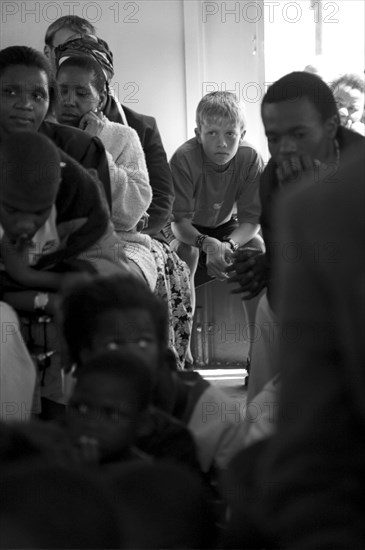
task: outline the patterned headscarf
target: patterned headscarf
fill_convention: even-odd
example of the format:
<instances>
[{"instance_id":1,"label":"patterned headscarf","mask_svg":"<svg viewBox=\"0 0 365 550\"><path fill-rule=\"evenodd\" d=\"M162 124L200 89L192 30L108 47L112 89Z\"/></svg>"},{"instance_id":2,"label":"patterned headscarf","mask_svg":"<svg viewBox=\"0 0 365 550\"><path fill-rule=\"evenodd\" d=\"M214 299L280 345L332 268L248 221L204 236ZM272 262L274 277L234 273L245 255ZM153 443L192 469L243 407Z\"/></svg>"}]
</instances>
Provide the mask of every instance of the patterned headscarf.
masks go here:
<instances>
[{"instance_id":1,"label":"patterned headscarf","mask_svg":"<svg viewBox=\"0 0 365 550\"><path fill-rule=\"evenodd\" d=\"M110 82L114 75L113 60L113 55L109 48L108 44L103 40L92 35L88 35L82 37L69 40L55 48L56 64L57 69L59 68L63 61L72 56L87 56L93 58L98 63L102 70L108 83Z\"/></svg>"}]
</instances>

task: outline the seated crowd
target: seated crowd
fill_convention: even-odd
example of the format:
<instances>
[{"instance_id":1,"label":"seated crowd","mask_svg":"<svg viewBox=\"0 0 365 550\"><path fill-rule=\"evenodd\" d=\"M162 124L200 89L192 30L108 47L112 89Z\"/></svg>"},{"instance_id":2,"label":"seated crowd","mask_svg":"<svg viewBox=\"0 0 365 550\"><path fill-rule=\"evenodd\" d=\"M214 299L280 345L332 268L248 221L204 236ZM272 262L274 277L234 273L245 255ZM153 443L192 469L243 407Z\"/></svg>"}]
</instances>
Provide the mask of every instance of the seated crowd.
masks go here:
<instances>
[{"instance_id":1,"label":"seated crowd","mask_svg":"<svg viewBox=\"0 0 365 550\"><path fill-rule=\"evenodd\" d=\"M284 76L270 86L262 101L261 114L271 157L266 167L259 152L245 140L246 122L241 104L231 92L210 92L197 105L195 137L178 147L169 166L155 119L126 108L109 91L113 74L113 54L88 21L71 15L59 19L47 29L44 54L24 45L0 49L0 485L0 548L329 548L362 548L365 544L361 510L364 469L362 435L365 425L363 399L365 349L359 333L364 311L364 223L361 209L364 197L363 127L364 83L357 75L345 75L329 87L318 75L297 71ZM262 338L252 343L247 403L233 398L194 371L190 344L196 287L212 279L226 281L243 302L259 296L256 318Z\"/></svg>"}]
</instances>

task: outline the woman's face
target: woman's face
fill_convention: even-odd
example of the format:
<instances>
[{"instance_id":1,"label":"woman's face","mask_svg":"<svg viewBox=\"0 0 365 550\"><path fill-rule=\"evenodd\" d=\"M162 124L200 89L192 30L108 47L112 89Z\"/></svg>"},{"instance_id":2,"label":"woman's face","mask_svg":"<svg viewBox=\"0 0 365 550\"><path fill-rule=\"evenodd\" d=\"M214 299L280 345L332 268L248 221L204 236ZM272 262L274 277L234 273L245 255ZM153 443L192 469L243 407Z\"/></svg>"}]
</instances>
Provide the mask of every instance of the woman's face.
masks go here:
<instances>
[{"instance_id":1,"label":"woman's face","mask_svg":"<svg viewBox=\"0 0 365 550\"><path fill-rule=\"evenodd\" d=\"M100 104L100 96L94 85L94 73L85 69L69 66L64 68L60 67L57 78L60 90L60 103L57 112L59 122L71 126L78 127L81 119L83 115L90 111L96 112Z\"/></svg>"},{"instance_id":2,"label":"woman's face","mask_svg":"<svg viewBox=\"0 0 365 550\"><path fill-rule=\"evenodd\" d=\"M0 138L3 138L15 132L27 130L28 131L38 131L39 127L45 118L49 108L49 84L46 72L36 67L21 65L15 65L7 67L0 76Z\"/></svg>"}]
</instances>

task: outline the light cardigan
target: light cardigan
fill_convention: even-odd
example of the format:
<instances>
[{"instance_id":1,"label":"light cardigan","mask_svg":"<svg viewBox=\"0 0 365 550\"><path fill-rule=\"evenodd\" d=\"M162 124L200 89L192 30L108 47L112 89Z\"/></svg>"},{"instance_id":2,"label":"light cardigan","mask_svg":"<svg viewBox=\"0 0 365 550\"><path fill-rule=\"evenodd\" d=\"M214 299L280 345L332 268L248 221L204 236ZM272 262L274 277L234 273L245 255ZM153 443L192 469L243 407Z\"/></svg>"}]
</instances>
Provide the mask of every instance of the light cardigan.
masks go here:
<instances>
[{"instance_id":1,"label":"light cardigan","mask_svg":"<svg viewBox=\"0 0 365 550\"><path fill-rule=\"evenodd\" d=\"M134 262L138 265L151 289L155 288L157 276L157 271L154 258L151 252L151 237L136 230L137 225L146 212L152 200L152 190L150 183L143 150L137 133L132 128L110 121L104 115L103 120L104 125L98 136L106 149L109 166L111 184L112 206L112 220L117 233L124 244L124 250L129 260Z\"/></svg>"},{"instance_id":2,"label":"light cardigan","mask_svg":"<svg viewBox=\"0 0 365 550\"><path fill-rule=\"evenodd\" d=\"M143 149L136 131L129 127L110 121L104 115L103 120L104 125L98 136L101 140L107 152L111 182L112 200L112 218L116 231L129 231L134 229L141 218L148 208L152 200L152 189L150 185Z\"/></svg>"}]
</instances>

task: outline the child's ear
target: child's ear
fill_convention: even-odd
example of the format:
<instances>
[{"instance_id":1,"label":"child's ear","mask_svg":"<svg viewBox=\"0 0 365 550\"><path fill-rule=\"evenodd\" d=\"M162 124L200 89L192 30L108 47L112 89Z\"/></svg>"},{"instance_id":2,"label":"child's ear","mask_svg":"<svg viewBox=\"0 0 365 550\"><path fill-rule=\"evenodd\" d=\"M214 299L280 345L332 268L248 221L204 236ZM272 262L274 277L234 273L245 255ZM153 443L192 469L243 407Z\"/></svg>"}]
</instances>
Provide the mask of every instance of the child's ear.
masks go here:
<instances>
[{"instance_id":1,"label":"child's ear","mask_svg":"<svg viewBox=\"0 0 365 550\"><path fill-rule=\"evenodd\" d=\"M199 128L195 128L195 135L197 139L198 143L202 144L200 143L203 143L201 141L200 130Z\"/></svg>"},{"instance_id":2,"label":"child's ear","mask_svg":"<svg viewBox=\"0 0 365 550\"><path fill-rule=\"evenodd\" d=\"M241 141L244 140L245 134L246 134L246 130L242 130L241 133L241 139L240 137Z\"/></svg>"}]
</instances>

